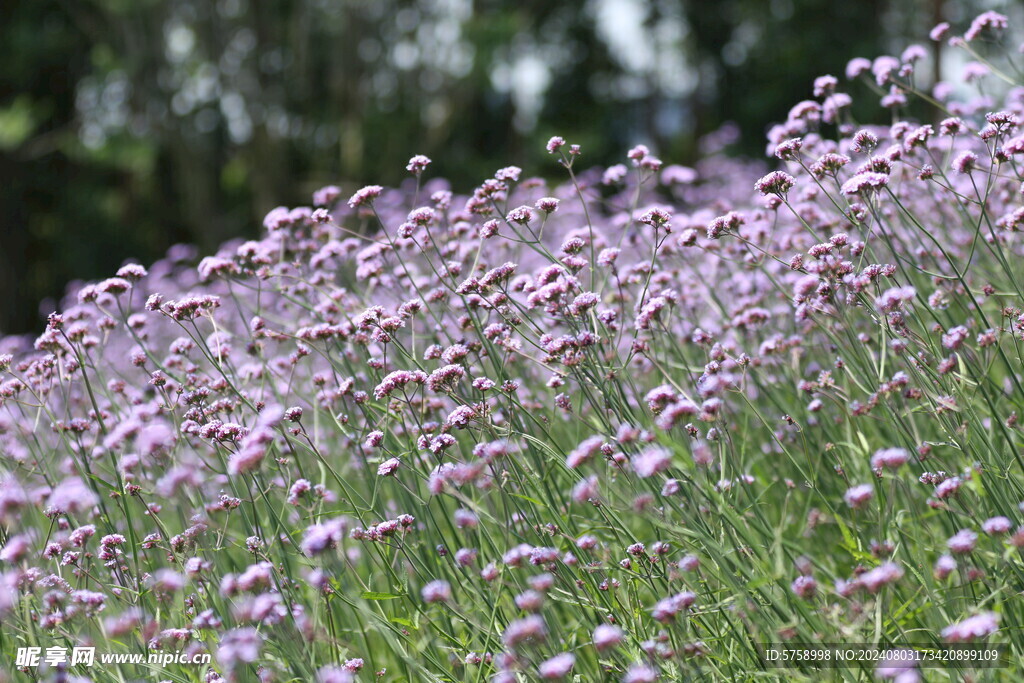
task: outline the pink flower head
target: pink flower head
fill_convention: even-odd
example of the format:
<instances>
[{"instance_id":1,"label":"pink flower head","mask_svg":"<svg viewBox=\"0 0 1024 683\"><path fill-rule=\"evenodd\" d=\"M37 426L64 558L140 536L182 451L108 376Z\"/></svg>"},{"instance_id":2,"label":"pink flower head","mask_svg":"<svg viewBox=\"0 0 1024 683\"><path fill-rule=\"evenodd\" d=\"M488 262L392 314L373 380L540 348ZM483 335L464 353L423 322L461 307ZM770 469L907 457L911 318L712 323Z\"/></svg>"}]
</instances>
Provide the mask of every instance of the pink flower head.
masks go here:
<instances>
[{"instance_id":1,"label":"pink flower head","mask_svg":"<svg viewBox=\"0 0 1024 683\"><path fill-rule=\"evenodd\" d=\"M633 663L627 670L621 679L622 683L655 683L658 678L658 674L657 670L646 664L640 663Z\"/></svg>"},{"instance_id":2,"label":"pink flower head","mask_svg":"<svg viewBox=\"0 0 1024 683\"><path fill-rule=\"evenodd\" d=\"M995 633L998 629L998 615L992 612L983 612L976 615L950 625L941 631L941 636L950 642L967 642L985 638Z\"/></svg>"},{"instance_id":3,"label":"pink flower head","mask_svg":"<svg viewBox=\"0 0 1024 683\"><path fill-rule=\"evenodd\" d=\"M1008 533L1012 528L1012 522L1007 518L1002 516L998 516L987 519L982 525L982 530L987 534L991 536L999 536Z\"/></svg>"},{"instance_id":4,"label":"pink flower head","mask_svg":"<svg viewBox=\"0 0 1024 683\"><path fill-rule=\"evenodd\" d=\"M874 489L872 485L868 484L861 484L849 488L844 495L844 500L851 508L858 509L864 507L874 494Z\"/></svg>"},{"instance_id":5,"label":"pink flower head","mask_svg":"<svg viewBox=\"0 0 1024 683\"><path fill-rule=\"evenodd\" d=\"M907 649L886 651L876 666L875 673L876 677L885 680L891 679L898 683L918 683L922 680L917 669L919 655L915 651Z\"/></svg>"},{"instance_id":6,"label":"pink flower head","mask_svg":"<svg viewBox=\"0 0 1024 683\"><path fill-rule=\"evenodd\" d=\"M563 137L555 136L550 138L546 145L546 149L549 154L554 154L563 148L567 144Z\"/></svg>"},{"instance_id":7,"label":"pink flower head","mask_svg":"<svg viewBox=\"0 0 1024 683\"><path fill-rule=\"evenodd\" d=\"M787 173L780 171L774 171L759 179L755 184L755 188L762 196L771 195L776 195L781 197L785 197L795 184L795 179Z\"/></svg>"},{"instance_id":8,"label":"pink flower head","mask_svg":"<svg viewBox=\"0 0 1024 683\"><path fill-rule=\"evenodd\" d=\"M671 467L672 459L671 453L666 449L659 447L651 447L641 452L632 459L633 469L640 478L647 478L664 471Z\"/></svg>"},{"instance_id":9,"label":"pink flower head","mask_svg":"<svg viewBox=\"0 0 1024 683\"><path fill-rule=\"evenodd\" d=\"M941 555L936 561L934 567L934 573L937 579L944 580L957 568L957 563L955 559L948 555Z\"/></svg>"},{"instance_id":10,"label":"pink flower head","mask_svg":"<svg viewBox=\"0 0 1024 683\"><path fill-rule=\"evenodd\" d=\"M605 439L600 436L591 436L586 439L570 452L566 459L565 465L570 469L575 469L591 459L600 452Z\"/></svg>"},{"instance_id":11,"label":"pink flower head","mask_svg":"<svg viewBox=\"0 0 1024 683\"><path fill-rule=\"evenodd\" d=\"M447 581L439 580L435 580L425 585L421 591L421 596L425 603L447 602L451 601L452 595L450 586Z\"/></svg>"},{"instance_id":12,"label":"pink flower head","mask_svg":"<svg viewBox=\"0 0 1024 683\"><path fill-rule=\"evenodd\" d=\"M244 627L229 631L221 637L217 655L218 661L223 662L230 670L237 665L254 662L259 656L262 644L263 638L254 627Z\"/></svg>"},{"instance_id":13,"label":"pink flower head","mask_svg":"<svg viewBox=\"0 0 1024 683\"><path fill-rule=\"evenodd\" d=\"M560 680L569 674L575 663L575 655L568 653L561 653L539 664L538 671L541 678L545 680Z\"/></svg>"},{"instance_id":14,"label":"pink flower head","mask_svg":"<svg viewBox=\"0 0 1024 683\"><path fill-rule=\"evenodd\" d=\"M535 204L537 210L549 214L557 211L560 201L556 198L552 197L545 197L538 200Z\"/></svg>"},{"instance_id":15,"label":"pink flower head","mask_svg":"<svg viewBox=\"0 0 1024 683\"><path fill-rule=\"evenodd\" d=\"M817 590L817 583L813 577L809 576L799 576L792 582L791 587L792 591L798 596L806 600L813 598Z\"/></svg>"},{"instance_id":16,"label":"pink flower head","mask_svg":"<svg viewBox=\"0 0 1024 683\"><path fill-rule=\"evenodd\" d=\"M376 185L371 185L364 187L355 193L348 201L349 207L354 209L371 203L378 198L379 198L383 191L383 187Z\"/></svg>"},{"instance_id":17,"label":"pink flower head","mask_svg":"<svg viewBox=\"0 0 1024 683\"><path fill-rule=\"evenodd\" d=\"M532 209L527 206L521 206L511 210L506 217L507 222L523 225L527 225L534 218Z\"/></svg>"},{"instance_id":18,"label":"pink flower head","mask_svg":"<svg viewBox=\"0 0 1024 683\"><path fill-rule=\"evenodd\" d=\"M673 596L658 601L651 610L652 616L655 620L665 623L674 621L677 614L690 608L696 601L696 594L690 591L683 591Z\"/></svg>"},{"instance_id":19,"label":"pink flower head","mask_svg":"<svg viewBox=\"0 0 1024 683\"><path fill-rule=\"evenodd\" d=\"M377 472L378 476L389 476L394 474L400 466L400 461L396 458L391 458L381 463L378 467Z\"/></svg>"},{"instance_id":20,"label":"pink flower head","mask_svg":"<svg viewBox=\"0 0 1024 683\"><path fill-rule=\"evenodd\" d=\"M639 219L640 222L655 228L661 228L670 226L671 214L663 209L655 207L644 213Z\"/></svg>"},{"instance_id":21,"label":"pink flower head","mask_svg":"<svg viewBox=\"0 0 1024 683\"><path fill-rule=\"evenodd\" d=\"M940 499L945 499L955 495L958 491L962 484L962 480L958 477L952 477L942 481L935 487L935 496Z\"/></svg>"},{"instance_id":22,"label":"pink flower head","mask_svg":"<svg viewBox=\"0 0 1024 683\"><path fill-rule=\"evenodd\" d=\"M841 188L842 193L846 195L869 195L879 190L888 184L889 178L887 174L875 172L864 172L856 175L844 182Z\"/></svg>"},{"instance_id":23,"label":"pink flower head","mask_svg":"<svg viewBox=\"0 0 1024 683\"><path fill-rule=\"evenodd\" d=\"M895 470L904 465L910 458L910 454L906 449L900 448L888 448L876 451L871 458L871 467L874 469L886 468Z\"/></svg>"},{"instance_id":24,"label":"pink flower head","mask_svg":"<svg viewBox=\"0 0 1024 683\"><path fill-rule=\"evenodd\" d=\"M574 501L578 503L585 503L598 500L599 496L598 479L596 475L592 475L580 481L573 487L571 496Z\"/></svg>"},{"instance_id":25,"label":"pink flower head","mask_svg":"<svg viewBox=\"0 0 1024 683\"><path fill-rule=\"evenodd\" d=\"M899 580L904 575L904 570L898 565L892 562L887 562L879 566L860 575L856 581L871 593L876 593L884 586Z\"/></svg>"},{"instance_id":26,"label":"pink flower head","mask_svg":"<svg viewBox=\"0 0 1024 683\"><path fill-rule=\"evenodd\" d=\"M1004 29L1008 28L1008 17L993 11L986 11L974 18L969 28L964 35L964 40L969 42L977 38L986 29L992 31Z\"/></svg>"},{"instance_id":27,"label":"pink flower head","mask_svg":"<svg viewBox=\"0 0 1024 683\"><path fill-rule=\"evenodd\" d=\"M599 651L603 651L617 646L624 640L624 633L621 628L608 624L601 624L594 629L592 638L595 648Z\"/></svg>"},{"instance_id":28,"label":"pink flower head","mask_svg":"<svg viewBox=\"0 0 1024 683\"><path fill-rule=\"evenodd\" d=\"M975 153L968 151L963 151L953 161L951 165L956 172L962 174L970 174L972 170L977 167L978 157Z\"/></svg>"},{"instance_id":29,"label":"pink flower head","mask_svg":"<svg viewBox=\"0 0 1024 683\"><path fill-rule=\"evenodd\" d=\"M954 554L967 554L973 551L978 537L976 533L970 530L965 529L958 532L947 540L947 546Z\"/></svg>"},{"instance_id":30,"label":"pink flower head","mask_svg":"<svg viewBox=\"0 0 1024 683\"><path fill-rule=\"evenodd\" d=\"M406 170L417 176L421 175L424 171L431 163L431 159L423 155L414 155L409 161L406 166Z\"/></svg>"},{"instance_id":31,"label":"pink flower head","mask_svg":"<svg viewBox=\"0 0 1024 683\"><path fill-rule=\"evenodd\" d=\"M951 28L949 22L940 22L931 29L929 33L929 38L933 41L938 42L943 40L948 34Z\"/></svg>"},{"instance_id":32,"label":"pink flower head","mask_svg":"<svg viewBox=\"0 0 1024 683\"><path fill-rule=\"evenodd\" d=\"M317 207L327 207L335 203L341 194L340 188L333 185L328 185L314 192L313 197L313 204Z\"/></svg>"},{"instance_id":33,"label":"pink flower head","mask_svg":"<svg viewBox=\"0 0 1024 683\"><path fill-rule=\"evenodd\" d=\"M850 60L846 67L845 74L848 80L852 80L871 69L872 65L871 61L862 57L857 57Z\"/></svg>"},{"instance_id":34,"label":"pink flower head","mask_svg":"<svg viewBox=\"0 0 1024 683\"><path fill-rule=\"evenodd\" d=\"M503 641L507 647L513 648L527 641L541 641L547 638L547 628L543 619L537 615L529 615L528 617L511 622L504 632Z\"/></svg>"},{"instance_id":35,"label":"pink flower head","mask_svg":"<svg viewBox=\"0 0 1024 683\"><path fill-rule=\"evenodd\" d=\"M317 683L353 683L354 679L350 672L339 667L333 666L319 668L317 675ZM224 679L218 677L215 681L223 681Z\"/></svg>"},{"instance_id":36,"label":"pink flower head","mask_svg":"<svg viewBox=\"0 0 1024 683\"><path fill-rule=\"evenodd\" d=\"M77 515L88 512L100 501L92 489L88 487L80 477L71 477L63 480L51 491L47 500L47 507L53 510Z\"/></svg>"}]
</instances>

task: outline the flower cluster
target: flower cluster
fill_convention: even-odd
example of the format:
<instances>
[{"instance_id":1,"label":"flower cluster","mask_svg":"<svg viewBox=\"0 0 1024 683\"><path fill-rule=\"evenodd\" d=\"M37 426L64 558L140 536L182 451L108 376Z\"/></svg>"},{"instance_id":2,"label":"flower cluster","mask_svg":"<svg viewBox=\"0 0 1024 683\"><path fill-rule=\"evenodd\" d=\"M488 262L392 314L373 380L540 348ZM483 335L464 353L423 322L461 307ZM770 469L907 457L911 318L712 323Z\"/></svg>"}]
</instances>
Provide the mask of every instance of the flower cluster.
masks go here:
<instances>
[{"instance_id":1,"label":"flower cluster","mask_svg":"<svg viewBox=\"0 0 1024 683\"><path fill-rule=\"evenodd\" d=\"M1024 88L997 89L1013 77L992 60L966 67L961 88L938 82L926 96L942 108L942 124L914 121L905 115L926 51L918 46L897 57L851 60L845 79L823 74L768 137L771 167L712 154L691 168L667 164L639 145L612 168L583 168L587 150L556 136L547 142L557 185L506 166L465 192L429 175L431 159L415 155L406 166L415 192L369 185L349 195L333 185L314 192L310 207L273 209L259 239L229 243L205 259L180 246L152 266L125 265L113 278L73 289L37 339L0 338L0 622L25 642L89 641L140 653L158 647L212 655L208 670L172 665L162 679L207 681L351 681L369 672L411 680L738 680L761 668L759 641L925 641L1005 643L1019 677L1024 643L1014 612L1022 572L1024 476L1019 417L1024 410L1024 291L1021 287ZM975 56L1006 28L1006 18L989 11L951 43ZM883 126L853 121L852 103L880 88ZM894 649L876 674L919 681ZM128 679L155 673L125 664Z\"/></svg>"}]
</instances>

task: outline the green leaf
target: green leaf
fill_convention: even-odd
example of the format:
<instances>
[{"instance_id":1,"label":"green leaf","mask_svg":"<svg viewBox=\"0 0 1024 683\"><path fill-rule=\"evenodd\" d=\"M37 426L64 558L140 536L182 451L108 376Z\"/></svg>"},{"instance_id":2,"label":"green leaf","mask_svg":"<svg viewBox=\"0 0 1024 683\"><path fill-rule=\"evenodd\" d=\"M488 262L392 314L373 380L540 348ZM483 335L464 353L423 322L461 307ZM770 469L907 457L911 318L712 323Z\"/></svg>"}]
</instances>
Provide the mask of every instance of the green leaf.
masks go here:
<instances>
[{"instance_id":1,"label":"green leaf","mask_svg":"<svg viewBox=\"0 0 1024 683\"><path fill-rule=\"evenodd\" d=\"M405 596L402 594L396 594L384 592L365 591L361 594L361 598L368 600L386 600L397 599Z\"/></svg>"},{"instance_id":2,"label":"green leaf","mask_svg":"<svg viewBox=\"0 0 1024 683\"><path fill-rule=\"evenodd\" d=\"M16 148L29 138L37 126L37 117L31 100L26 95L19 95L8 107L0 109L0 150L11 150Z\"/></svg>"},{"instance_id":3,"label":"green leaf","mask_svg":"<svg viewBox=\"0 0 1024 683\"><path fill-rule=\"evenodd\" d=\"M393 623L413 629L417 629L418 628L411 620L399 617L393 617L389 620Z\"/></svg>"},{"instance_id":4,"label":"green leaf","mask_svg":"<svg viewBox=\"0 0 1024 683\"><path fill-rule=\"evenodd\" d=\"M509 493L508 495L522 499L541 507L549 507L541 501L531 497L524 495L516 493Z\"/></svg>"},{"instance_id":5,"label":"green leaf","mask_svg":"<svg viewBox=\"0 0 1024 683\"><path fill-rule=\"evenodd\" d=\"M117 487L109 483L95 474L90 474L89 478L100 485L112 491L117 492L119 491Z\"/></svg>"}]
</instances>

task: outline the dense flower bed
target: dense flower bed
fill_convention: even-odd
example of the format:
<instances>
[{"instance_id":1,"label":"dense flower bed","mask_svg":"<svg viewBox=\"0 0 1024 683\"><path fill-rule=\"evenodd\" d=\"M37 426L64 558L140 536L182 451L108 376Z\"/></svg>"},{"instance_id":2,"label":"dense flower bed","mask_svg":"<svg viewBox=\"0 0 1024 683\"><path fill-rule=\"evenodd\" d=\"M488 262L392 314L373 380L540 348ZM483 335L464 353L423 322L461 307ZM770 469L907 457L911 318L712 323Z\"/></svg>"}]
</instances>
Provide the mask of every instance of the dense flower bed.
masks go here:
<instances>
[{"instance_id":1,"label":"dense flower bed","mask_svg":"<svg viewBox=\"0 0 1024 683\"><path fill-rule=\"evenodd\" d=\"M235 242L201 261L184 247L148 268L128 264L111 279L77 288L38 340L0 340L0 614L4 657L22 647L92 644L101 652L211 652L210 665L70 667L70 675L99 680L389 680L621 680L745 679L761 669L765 642L854 642L880 645L983 641L1008 646L1008 680L1021 673L1024 477L1021 240L1024 89L978 46L1002 35L1006 19L988 12L950 43L972 55L961 83L918 91L914 73L927 51L914 45L898 57L851 61L846 76L877 88L892 125L858 124L839 79L826 75L768 136L777 171L711 154L694 168L666 165L641 145L609 169L584 168L585 151L554 137L547 148L567 179L553 187L515 167L502 168L466 197L430 176L430 159L413 156L407 188L364 187L346 201L337 187L322 188L310 207L272 210L260 241ZM921 673L896 658L860 664L859 674L916 682ZM913 121L903 112L923 99L942 122ZM62 681L60 669L41 664L41 676Z\"/></svg>"}]
</instances>

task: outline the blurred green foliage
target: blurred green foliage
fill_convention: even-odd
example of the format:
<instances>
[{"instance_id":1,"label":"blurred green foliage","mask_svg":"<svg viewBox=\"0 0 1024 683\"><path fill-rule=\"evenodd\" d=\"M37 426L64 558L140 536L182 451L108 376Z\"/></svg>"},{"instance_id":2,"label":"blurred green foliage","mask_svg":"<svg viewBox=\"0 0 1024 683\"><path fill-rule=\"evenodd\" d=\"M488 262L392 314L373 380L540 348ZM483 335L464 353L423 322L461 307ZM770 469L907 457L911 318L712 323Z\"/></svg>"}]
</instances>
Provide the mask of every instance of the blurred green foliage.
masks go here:
<instances>
[{"instance_id":1,"label":"blurred green foliage","mask_svg":"<svg viewBox=\"0 0 1024 683\"><path fill-rule=\"evenodd\" d=\"M738 152L760 154L765 125L784 118L790 105L809 96L812 79L826 72L840 75L848 59L897 49L904 36L922 37L937 18L968 20L971 3L934 0L715 0L592 0L554 3L546 0L74 0L14 0L0 4L0 162L4 213L0 246L0 331L31 331L68 281L108 276L128 257L150 262L175 242L189 241L209 252L228 237L255 235L263 214L277 204L305 204L313 190L326 183L400 183L407 158L418 152L435 158L434 172L466 189L502 166L514 163L544 173L543 141L557 133L583 145L589 163L615 163L628 146L643 141L673 163L695 159L697 137L733 120L744 136Z\"/></svg>"}]
</instances>

